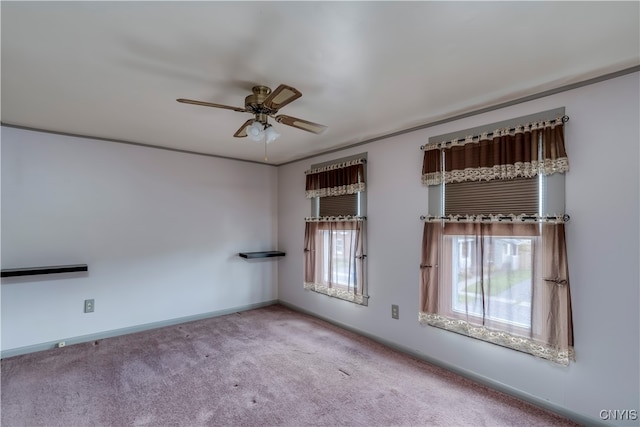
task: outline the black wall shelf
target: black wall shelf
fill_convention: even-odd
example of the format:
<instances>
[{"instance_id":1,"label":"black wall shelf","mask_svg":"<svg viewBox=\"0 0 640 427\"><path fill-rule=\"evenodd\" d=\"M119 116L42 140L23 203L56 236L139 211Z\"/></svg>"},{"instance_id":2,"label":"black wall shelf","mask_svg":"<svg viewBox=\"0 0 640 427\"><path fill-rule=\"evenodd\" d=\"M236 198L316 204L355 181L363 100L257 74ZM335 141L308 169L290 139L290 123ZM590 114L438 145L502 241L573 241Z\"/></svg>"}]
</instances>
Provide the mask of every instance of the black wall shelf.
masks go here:
<instances>
[{"instance_id":1,"label":"black wall shelf","mask_svg":"<svg viewBox=\"0 0 640 427\"><path fill-rule=\"evenodd\" d=\"M53 274L77 272L87 272L88 268L87 264L79 264L75 265L48 266L40 267L17 268L9 269L2 269L0 273L1 277L8 277L27 276L34 275Z\"/></svg>"},{"instance_id":2,"label":"black wall shelf","mask_svg":"<svg viewBox=\"0 0 640 427\"><path fill-rule=\"evenodd\" d=\"M260 252L243 252L239 253L239 256L248 259L260 258L279 257L284 256L287 254L285 252L277 251L262 251Z\"/></svg>"}]
</instances>

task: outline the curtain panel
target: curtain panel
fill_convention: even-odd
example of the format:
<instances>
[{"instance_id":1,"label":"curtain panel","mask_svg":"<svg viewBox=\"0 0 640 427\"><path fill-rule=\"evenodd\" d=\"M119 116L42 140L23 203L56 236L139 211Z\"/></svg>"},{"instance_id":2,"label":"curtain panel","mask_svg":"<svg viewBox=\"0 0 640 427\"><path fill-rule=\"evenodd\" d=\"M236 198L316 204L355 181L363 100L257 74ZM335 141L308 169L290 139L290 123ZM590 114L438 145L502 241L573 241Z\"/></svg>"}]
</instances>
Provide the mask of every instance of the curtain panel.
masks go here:
<instances>
[{"instance_id":1,"label":"curtain panel","mask_svg":"<svg viewBox=\"0 0 640 427\"><path fill-rule=\"evenodd\" d=\"M367 305L368 297L364 288L364 264L366 256L364 252L366 235L365 220L361 217L314 217L305 219L304 256L304 289L313 291L363 305Z\"/></svg>"},{"instance_id":2,"label":"curtain panel","mask_svg":"<svg viewBox=\"0 0 640 427\"><path fill-rule=\"evenodd\" d=\"M539 174L548 175L558 172L565 172L570 170L564 144L564 117L518 126L513 129L497 129L492 134L484 133L477 137L468 137L463 140L446 141L425 145L423 158L422 181L424 185L437 185L443 183L474 181L486 181L500 179L511 179L519 177L533 177Z\"/></svg>"},{"instance_id":3,"label":"curtain panel","mask_svg":"<svg viewBox=\"0 0 640 427\"><path fill-rule=\"evenodd\" d=\"M365 191L364 167L365 159L357 159L346 162L330 165L323 167L305 171L306 179L306 189L305 194L306 198L336 196L356 193Z\"/></svg>"},{"instance_id":4,"label":"curtain panel","mask_svg":"<svg viewBox=\"0 0 640 427\"><path fill-rule=\"evenodd\" d=\"M575 360L568 265L567 264L564 220L561 216L548 219L503 221L492 218L488 221L459 221L455 219L426 219L422 243L420 308L419 319L421 323L441 328L541 357L566 366L571 360ZM520 252L507 247L520 245Z\"/></svg>"}]
</instances>

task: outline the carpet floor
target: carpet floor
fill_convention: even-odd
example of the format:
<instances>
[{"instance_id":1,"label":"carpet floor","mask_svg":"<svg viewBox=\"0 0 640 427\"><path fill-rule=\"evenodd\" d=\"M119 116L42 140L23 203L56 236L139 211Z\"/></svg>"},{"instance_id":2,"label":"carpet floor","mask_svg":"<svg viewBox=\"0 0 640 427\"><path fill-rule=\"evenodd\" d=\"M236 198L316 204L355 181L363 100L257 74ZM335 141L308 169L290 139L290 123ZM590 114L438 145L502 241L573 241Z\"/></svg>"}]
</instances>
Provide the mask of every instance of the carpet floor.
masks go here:
<instances>
[{"instance_id":1,"label":"carpet floor","mask_svg":"<svg viewBox=\"0 0 640 427\"><path fill-rule=\"evenodd\" d=\"M301 314L279 305L264 308L4 359L1 363L1 422L3 427L24 426L492 426L576 426L572 421L486 387L313 317Z\"/></svg>"}]
</instances>

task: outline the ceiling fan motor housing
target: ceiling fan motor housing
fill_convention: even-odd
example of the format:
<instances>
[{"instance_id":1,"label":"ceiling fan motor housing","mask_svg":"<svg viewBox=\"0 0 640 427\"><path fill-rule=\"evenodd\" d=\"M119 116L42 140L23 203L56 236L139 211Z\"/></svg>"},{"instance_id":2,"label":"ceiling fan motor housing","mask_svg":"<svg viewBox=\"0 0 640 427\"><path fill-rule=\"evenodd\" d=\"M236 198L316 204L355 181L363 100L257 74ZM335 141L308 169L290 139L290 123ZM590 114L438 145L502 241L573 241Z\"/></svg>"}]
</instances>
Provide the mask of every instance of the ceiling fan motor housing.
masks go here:
<instances>
[{"instance_id":1,"label":"ceiling fan motor housing","mask_svg":"<svg viewBox=\"0 0 640 427\"><path fill-rule=\"evenodd\" d=\"M264 106L263 104L265 100L272 92L269 87L259 85L252 88L253 93L245 98L245 108L249 111L256 115L256 120L265 123L268 115L276 113L277 111Z\"/></svg>"}]
</instances>

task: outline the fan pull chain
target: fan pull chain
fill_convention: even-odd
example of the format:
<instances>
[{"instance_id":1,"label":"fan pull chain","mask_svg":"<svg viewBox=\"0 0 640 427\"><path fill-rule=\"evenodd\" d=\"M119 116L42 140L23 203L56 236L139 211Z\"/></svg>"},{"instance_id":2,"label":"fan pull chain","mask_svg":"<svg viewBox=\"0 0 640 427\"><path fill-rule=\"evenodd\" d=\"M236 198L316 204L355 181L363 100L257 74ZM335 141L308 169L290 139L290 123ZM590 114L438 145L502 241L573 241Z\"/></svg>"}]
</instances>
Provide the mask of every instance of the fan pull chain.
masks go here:
<instances>
[{"instance_id":1,"label":"fan pull chain","mask_svg":"<svg viewBox=\"0 0 640 427\"><path fill-rule=\"evenodd\" d=\"M267 143L265 139L264 147L265 151L264 160L266 162L268 161L267 150Z\"/></svg>"}]
</instances>

